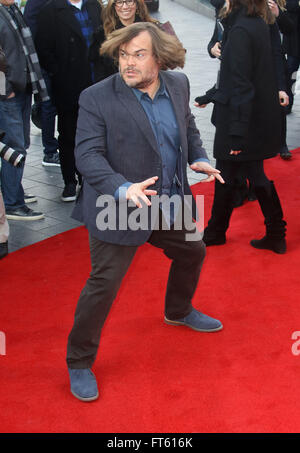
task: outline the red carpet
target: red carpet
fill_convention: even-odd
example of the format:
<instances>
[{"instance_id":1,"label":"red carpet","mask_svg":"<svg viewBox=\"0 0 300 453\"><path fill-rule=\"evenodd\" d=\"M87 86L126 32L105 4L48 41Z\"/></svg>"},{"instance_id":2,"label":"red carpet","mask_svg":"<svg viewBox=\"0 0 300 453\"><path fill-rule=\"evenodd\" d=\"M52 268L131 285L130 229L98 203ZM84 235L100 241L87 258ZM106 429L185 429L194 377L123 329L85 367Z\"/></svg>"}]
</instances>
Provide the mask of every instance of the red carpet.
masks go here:
<instances>
[{"instance_id":1,"label":"red carpet","mask_svg":"<svg viewBox=\"0 0 300 453\"><path fill-rule=\"evenodd\" d=\"M212 334L201 334L185 328L174 328L163 323L164 294L168 272L169 262L160 251L148 245L141 247L120 291L104 329L98 357L94 369L98 379L101 394L99 400L90 404L78 402L70 393L65 360L66 339L72 324L76 302L90 270L87 236L85 228L78 228L13 253L0 263L1 284L0 293L0 330L6 335L6 355L0 355L0 432L55 432L150 432L154 433L199 432L300 432L300 355L292 354L292 333L300 330L299 278L300 246L300 149L293 153L293 160L289 163L276 158L266 163L267 175L274 179L283 204L288 227L288 251L286 255L277 255L272 252L255 250L249 246L249 239L263 236L263 219L256 201L234 210L226 246L209 248L194 303L197 308L222 320L224 331ZM197 184L193 189L205 194L206 222L210 211L214 184Z\"/></svg>"}]
</instances>

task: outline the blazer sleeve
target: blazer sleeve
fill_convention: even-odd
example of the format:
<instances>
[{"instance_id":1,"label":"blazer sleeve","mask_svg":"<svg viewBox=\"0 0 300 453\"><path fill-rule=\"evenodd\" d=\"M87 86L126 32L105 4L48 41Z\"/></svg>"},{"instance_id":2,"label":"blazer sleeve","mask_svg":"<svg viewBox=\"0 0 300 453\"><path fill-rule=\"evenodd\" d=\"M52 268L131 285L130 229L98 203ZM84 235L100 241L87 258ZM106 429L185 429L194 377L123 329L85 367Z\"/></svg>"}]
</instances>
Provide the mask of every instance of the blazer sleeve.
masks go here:
<instances>
[{"instance_id":1,"label":"blazer sleeve","mask_svg":"<svg viewBox=\"0 0 300 453\"><path fill-rule=\"evenodd\" d=\"M114 171L107 159L106 132L107 132L104 116L101 111L101 103L92 89L86 89L81 94L79 100L79 111L76 135L75 158L76 166L79 172L88 183L99 194L105 193L114 196L119 187L128 182L124 176Z\"/></svg>"},{"instance_id":2,"label":"blazer sleeve","mask_svg":"<svg viewBox=\"0 0 300 453\"><path fill-rule=\"evenodd\" d=\"M195 118L191 111L189 106L190 94L190 87L188 78L185 76L187 87L187 100L186 115L185 120L187 124L187 131L188 153L188 161L190 165L197 160L209 160L201 139L200 134L195 122Z\"/></svg>"}]
</instances>

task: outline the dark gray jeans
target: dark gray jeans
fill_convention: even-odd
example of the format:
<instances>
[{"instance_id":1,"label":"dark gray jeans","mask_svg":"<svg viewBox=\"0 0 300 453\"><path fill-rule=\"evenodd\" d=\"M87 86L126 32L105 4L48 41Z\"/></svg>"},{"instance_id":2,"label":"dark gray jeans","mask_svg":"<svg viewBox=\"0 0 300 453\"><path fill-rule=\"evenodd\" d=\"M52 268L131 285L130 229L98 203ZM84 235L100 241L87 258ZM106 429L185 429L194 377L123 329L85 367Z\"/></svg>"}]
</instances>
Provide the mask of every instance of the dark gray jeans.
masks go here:
<instances>
[{"instance_id":1,"label":"dark gray jeans","mask_svg":"<svg viewBox=\"0 0 300 453\"><path fill-rule=\"evenodd\" d=\"M68 339L67 352L67 364L69 368L91 368L95 360L100 340L101 330L124 277L136 252L137 247L106 243L90 236L90 249L92 268L91 274L84 287L79 298L75 314L74 324ZM165 314L168 319L178 319L188 315L192 310L192 298L196 289L205 255L205 246L202 240L186 241L186 230L155 230L147 241L154 246L162 249L167 257L172 260L168 281L165 300Z\"/></svg>"}]
</instances>

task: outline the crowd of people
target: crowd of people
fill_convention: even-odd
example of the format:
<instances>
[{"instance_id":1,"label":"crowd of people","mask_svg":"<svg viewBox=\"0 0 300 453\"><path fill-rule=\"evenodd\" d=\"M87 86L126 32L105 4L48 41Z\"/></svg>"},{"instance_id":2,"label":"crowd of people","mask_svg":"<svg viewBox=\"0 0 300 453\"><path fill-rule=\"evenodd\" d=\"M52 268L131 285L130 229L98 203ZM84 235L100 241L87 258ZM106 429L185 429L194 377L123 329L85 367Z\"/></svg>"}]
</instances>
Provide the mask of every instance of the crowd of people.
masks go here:
<instances>
[{"instance_id":1,"label":"crowd of people","mask_svg":"<svg viewBox=\"0 0 300 453\"><path fill-rule=\"evenodd\" d=\"M249 184L252 199L257 199L265 219L266 231L264 238L250 241L253 247L281 254L286 252L286 223L275 183L269 180L264 170L264 160L279 154L284 160L292 157L286 145L286 117L293 105L293 85L299 64L299 7L291 0L276 2L270 0L213 0L216 8L216 28L208 47L209 56L221 59L217 83L206 93L196 98L195 107L204 107L210 102L214 103L212 122L216 129L214 144L215 168L211 166L190 108L189 81L185 73L172 70L184 67L186 50L175 34L166 32L163 25L149 15L143 0L110 0L104 5L98 0L28 0L23 14L13 0L0 0L0 43L3 53L2 79L0 105L0 129L3 144L2 155L0 213L0 258L8 253L8 219L33 221L43 218L43 213L34 211L26 205L35 198L23 191L22 180L29 138L32 95L40 116L44 154L42 165L60 166L64 184L62 202L77 201L72 216L85 224L89 232L92 270L78 301L73 327L68 338L67 362L73 396L83 401L93 401L99 397L96 379L91 369L96 357L102 328L118 290L138 247L145 242L162 249L172 261L165 300L165 323L175 326L185 326L200 332L217 332L223 327L221 322L196 310L192 304L207 246L225 244L232 211L237 205L237 195ZM185 220L178 230L176 220L186 215L186 205L191 193L187 178L187 166L195 171L205 173L208 181L215 181L215 190L211 216L202 239L195 235L193 241L186 240L187 232L195 231L196 205L194 199L188 207L190 224ZM120 205L126 204L126 218L131 217L133 206L152 210L151 200L155 195L178 196L182 203L167 212L161 200L154 224L140 229L128 224L121 226ZM110 196L116 202L114 228L100 229L98 221L105 209L98 199L100 195ZM57 115L58 140L55 137L55 119ZM298 46L295 51L296 34Z\"/></svg>"},{"instance_id":2,"label":"crowd of people","mask_svg":"<svg viewBox=\"0 0 300 453\"><path fill-rule=\"evenodd\" d=\"M0 45L6 55L6 84L0 99L0 127L4 132L4 145L25 156L29 145L30 115L38 115L44 151L42 166L60 166L65 186L60 199L65 202L74 201L81 185L81 176L76 167L74 154L79 95L85 88L118 72L118 67L112 59L99 53L100 47L110 33L133 23L148 22L161 26L159 22L151 17L143 0L109 1L104 4L98 0L27 0L23 15L13 0L1 0L0 19ZM292 155L286 144L286 115L290 113L293 105L293 87L300 60L300 8L297 0L280 0L276 2L268 0L269 13L266 19L270 27L272 49L281 109L281 141L279 153L283 159L291 159ZM7 225L7 219L32 221L42 219L44 215L29 208L28 204L37 198L23 192L22 179L25 164L13 166L2 158L1 173L1 187L5 209L1 209L3 224ZM216 10L216 26L212 37L208 44L208 53L213 58L221 58L221 47L225 42L227 20L224 16L224 0L210 0ZM257 196L249 179L245 176L235 175L232 208L242 205L245 199L256 200ZM202 104L213 101L214 87L203 99ZM7 239L2 241L3 255L7 254ZM56 139L56 116L58 135Z\"/></svg>"}]
</instances>

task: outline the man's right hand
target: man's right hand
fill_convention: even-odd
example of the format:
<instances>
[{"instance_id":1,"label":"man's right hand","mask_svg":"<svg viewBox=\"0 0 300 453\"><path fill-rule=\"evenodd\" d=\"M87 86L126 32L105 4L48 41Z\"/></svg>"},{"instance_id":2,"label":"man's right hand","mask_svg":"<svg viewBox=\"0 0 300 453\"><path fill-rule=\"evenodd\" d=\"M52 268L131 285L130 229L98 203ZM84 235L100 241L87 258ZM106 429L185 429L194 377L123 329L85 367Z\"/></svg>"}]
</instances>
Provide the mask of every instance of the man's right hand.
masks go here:
<instances>
[{"instance_id":1,"label":"man's right hand","mask_svg":"<svg viewBox=\"0 0 300 453\"><path fill-rule=\"evenodd\" d=\"M133 183L127 190L126 195L126 199L129 200L133 201L138 208L142 208L142 204L141 204L140 200L144 201L147 206L151 206L151 203L147 196L157 195L157 191L148 189L148 187L154 184L158 179L158 175L153 177L139 183Z\"/></svg>"},{"instance_id":2,"label":"man's right hand","mask_svg":"<svg viewBox=\"0 0 300 453\"><path fill-rule=\"evenodd\" d=\"M9 99L15 97L15 93L13 92L6 98Z\"/></svg>"}]
</instances>

